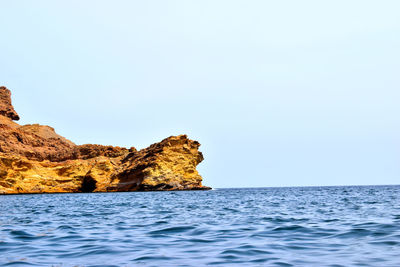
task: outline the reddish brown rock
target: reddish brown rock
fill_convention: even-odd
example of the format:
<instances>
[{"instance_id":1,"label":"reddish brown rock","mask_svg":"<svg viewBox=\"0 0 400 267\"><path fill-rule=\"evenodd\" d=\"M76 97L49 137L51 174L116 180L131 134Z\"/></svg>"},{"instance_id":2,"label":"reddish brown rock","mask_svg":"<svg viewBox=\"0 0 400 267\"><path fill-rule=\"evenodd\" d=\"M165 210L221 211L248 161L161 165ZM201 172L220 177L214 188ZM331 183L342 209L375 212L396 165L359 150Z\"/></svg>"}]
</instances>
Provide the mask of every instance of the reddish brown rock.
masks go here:
<instances>
[{"instance_id":1,"label":"reddish brown rock","mask_svg":"<svg viewBox=\"0 0 400 267\"><path fill-rule=\"evenodd\" d=\"M0 194L29 193L95 192L136 191L165 190L200 190L211 189L202 185L202 178L195 168L203 159L203 154L198 150L200 143L188 139L186 135L172 136L143 150L138 151L133 147L129 149L118 147L88 144L84 145L77 145L65 138L57 134L53 128L37 124L21 126L13 121L20 119L11 104L10 91L4 87L0 87Z\"/></svg>"},{"instance_id":2,"label":"reddish brown rock","mask_svg":"<svg viewBox=\"0 0 400 267\"><path fill-rule=\"evenodd\" d=\"M14 109L12 105L11 98L11 93L6 87L2 86L0 88L0 115L9 118L13 120L18 120L20 119L19 116Z\"/></svg>"},{"instance_id":3,"label":"reddish brown rock","mask_svg":"<svg viewBox=\"0 0 400 267\"><path fill-rule=\"evenodd\" d=\"M75 145L61 138L47 138L33 132L24 130L24 126L20 127L10 126L10 124L0 124L0 152L9 154L22 156L32 160L43 161L43 160L56 161L67 159ZM37 126L40 127L47 127L45 126Z\"/></svg>"}]
</instances>

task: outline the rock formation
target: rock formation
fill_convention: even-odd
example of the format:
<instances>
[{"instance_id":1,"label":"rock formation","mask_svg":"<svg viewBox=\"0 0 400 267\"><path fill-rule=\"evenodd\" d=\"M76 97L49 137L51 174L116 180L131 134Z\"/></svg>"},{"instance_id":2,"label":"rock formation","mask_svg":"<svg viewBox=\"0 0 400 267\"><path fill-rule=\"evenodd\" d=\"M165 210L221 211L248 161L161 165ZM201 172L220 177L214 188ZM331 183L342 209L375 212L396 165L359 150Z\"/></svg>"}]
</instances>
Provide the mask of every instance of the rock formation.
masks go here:
<instances>
[{"instance_id":1,"label":"rock formation","mask_svg":"<svg viewBox=\"0 0 400 267\"><path fill-rule=\"evenodd\" d=\"M14 109L11 102L11 92L5 87L1 86L0 89L0 115L8 118L12 120L18 120L20 119L19 116Z\"/></svg>"},{"instance_id":2,"label":"rock formation","mask_svg":"<svg viewBox=\"0 0 400 267\"><path fill-rule=\"evenodd\" d=\"M138 151L133 147L129 149L118 147L98 145L77 145L56 133L53 128L37 124L21 126L12 120L20 120L12 105L10 91L4 87L0 87L0 194L33 193L97 192L180 190L204 190L211 189L202 185L202 178L195 168L203 159L203 154L198 150L200 143L188 139L186 135L172 136L145 149Z\"/></svg>"}]
</instances>

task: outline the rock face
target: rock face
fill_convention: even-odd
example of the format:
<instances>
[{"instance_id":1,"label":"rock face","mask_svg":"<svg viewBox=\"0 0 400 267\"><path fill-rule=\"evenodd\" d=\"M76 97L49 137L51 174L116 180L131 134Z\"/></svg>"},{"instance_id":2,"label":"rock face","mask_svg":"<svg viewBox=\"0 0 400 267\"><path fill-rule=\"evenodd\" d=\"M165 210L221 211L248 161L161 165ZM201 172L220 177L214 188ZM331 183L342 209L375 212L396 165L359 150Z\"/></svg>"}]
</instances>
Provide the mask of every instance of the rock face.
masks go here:
<instances>
[{"instance_id":1,"label":"rock face","mask_svg":"<svg viewBox=\"0 0 400 267\"><path fill-rule=\"evenodd\" d=\"M12 105L11 98L11 92L5 87L1 86L0 89L0 115L9 118L13 120L18 120L20 119L19 116L14 109Z\"/></svg>"},{"instance_id":2,"label":"rock face","mask_svg":"<svg viewBox=\"0 0 400 267\"><path fill-rule=\"evenodd\" d=\"M202 153L198 151L200 144L195 141L189 140L186 135L182 135L168 138L136 153L129 153L121 162L121 164L117 170L112 176L112 185L107 189L114 191L122 191L141 190L141 191L178 189L182 190L191 189L203 189L201 184L202 178L197 171L196 167L203 159Z\"/></svg>"},{"instance_id":3,"label":"rock face","mask_svg":"<svg viewBox=\"0 0 400 267\"><path fill-rule=\"evenodd\" d=\"M0 87L0 194L33 193L93 192L141 191L178 190L204 190L211 189L202 185L202 178L195 168L203 159L203 154L198 150L200 143L188 139L186 135L172 136L145 149L138 151L133 147L129 149L119 147L96 145L77 145L56 133L53 128L37 124L21 126L13 121L20 119L11 103L11 93L6 87Z\"/></svg>"}]
</instances>

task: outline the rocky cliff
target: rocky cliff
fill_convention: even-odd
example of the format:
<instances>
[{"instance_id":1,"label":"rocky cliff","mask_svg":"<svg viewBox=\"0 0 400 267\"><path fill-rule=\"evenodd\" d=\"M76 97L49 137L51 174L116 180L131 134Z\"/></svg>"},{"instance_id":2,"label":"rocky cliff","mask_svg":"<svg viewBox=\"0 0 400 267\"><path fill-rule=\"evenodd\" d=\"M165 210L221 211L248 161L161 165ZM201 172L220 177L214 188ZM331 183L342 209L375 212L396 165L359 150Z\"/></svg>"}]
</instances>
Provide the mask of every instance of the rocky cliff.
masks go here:
<instances>
[{"instance_id":1,"label":"rocky cliff","mask_svg":"<svg viewBox=\"0 0 400 267\"><path fill-rule=\"evenodd\" d=\"M0 87L0 194L33 193L93 192L140 191L169 190L203 190L211 189L202 185L202 178L195 168L203 159L203 154L198 150L200 143L188 139L186 135L172 136L145 149L138 151L133 147L129 149L119 147L96 145L77 145L65 138L57 134L53 128L37 124L22 126L13 121L19 120L19 116L14 109L11 102L11 93L6 87Z\"/></svg>"}]
</instances>

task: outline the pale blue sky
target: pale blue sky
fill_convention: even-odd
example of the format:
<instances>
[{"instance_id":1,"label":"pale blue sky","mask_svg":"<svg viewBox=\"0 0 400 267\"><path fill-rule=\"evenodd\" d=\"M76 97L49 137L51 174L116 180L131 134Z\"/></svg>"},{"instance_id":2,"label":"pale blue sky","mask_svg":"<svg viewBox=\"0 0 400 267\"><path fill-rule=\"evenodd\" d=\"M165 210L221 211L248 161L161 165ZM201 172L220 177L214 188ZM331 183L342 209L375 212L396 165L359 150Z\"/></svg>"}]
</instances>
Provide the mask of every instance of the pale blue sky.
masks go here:
<instances>
[{"instance_id":1,"label":"pale blue sky","mask_svg":"<svg viewBox=\"0 0 400 267\"><path fill-rule=\"evenodd\" d=\"M98 1L43 1L0 1L0 83L13 91L14 104L21 117L21 123L39 123L54 126L58 132L79 144L96 143L142 148L169 136L184 133L201 142L205 160L199 167L206 184L215 187L329 185L364 184L400 184L400 178L400 1L339 1L253 1L249 0L175 1Z\"/></svg>"}]
</instances>

